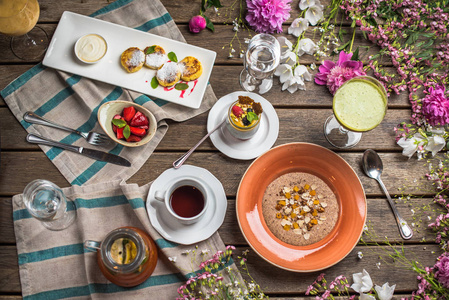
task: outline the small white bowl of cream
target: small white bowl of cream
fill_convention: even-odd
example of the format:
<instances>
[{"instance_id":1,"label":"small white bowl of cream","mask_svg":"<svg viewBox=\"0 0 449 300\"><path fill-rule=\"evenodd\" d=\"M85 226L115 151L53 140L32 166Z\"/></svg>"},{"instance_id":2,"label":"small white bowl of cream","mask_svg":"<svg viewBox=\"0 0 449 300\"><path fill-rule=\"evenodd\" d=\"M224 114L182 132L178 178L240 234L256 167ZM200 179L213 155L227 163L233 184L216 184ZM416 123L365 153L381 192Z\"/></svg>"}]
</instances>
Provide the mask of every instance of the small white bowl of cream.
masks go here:
<instances>
[{"instance_id":1,"label":"small white bowl of cream","mask_svg":"<svg viewBox=\"0 0 449 300\"><path fill-rule=\"evenodd\" d=\"M75 49L75 54L79 60L85 63L92 64L97 62L101 60L105 55L107 51L107 44L105 39L101 36L97 34L88 34L79 38L75 44L74 51Z\"/></svg>"}]
</instances>

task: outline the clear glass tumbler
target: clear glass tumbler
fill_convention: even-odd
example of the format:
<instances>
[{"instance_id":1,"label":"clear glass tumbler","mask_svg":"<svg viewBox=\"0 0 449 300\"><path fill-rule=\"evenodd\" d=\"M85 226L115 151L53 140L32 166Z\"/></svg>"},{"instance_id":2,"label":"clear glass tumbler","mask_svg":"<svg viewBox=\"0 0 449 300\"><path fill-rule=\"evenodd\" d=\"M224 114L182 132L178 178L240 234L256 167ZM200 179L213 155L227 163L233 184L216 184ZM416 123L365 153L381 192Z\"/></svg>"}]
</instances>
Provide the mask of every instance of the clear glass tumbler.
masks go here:
<instances>
[{"instance_id":1,"label":"clear glass tumbler","mask_svg":"<svg viewBox=\"0 0 449 300\"><path fill-rule=\"evenodd\" d=\"M29 213L35 218L42 222L45 227L50 230L63 230L72 224L76 218L76 210L68 210L67 205L67 200L61 189L53 183L46 180L38 179L29 183L25 188L23 194L23 201Z\"/></svg>"},{"instance_id":2,"label":"clear glass tumbler","mask_svg":"<svg viewBox=\"0 0 449 300\"><path fill-rule=\"evenodd\" d=\"M249 43L248 48L245 54L244 67L240 75L240 84L246 91L253 92L258 92L259 94L263 94L269 91L273 84L273 75L275 70L278 66L280 61L280 44L274 36L267 34L258 34L251 39Z\"/></svg>"}]
</instances>

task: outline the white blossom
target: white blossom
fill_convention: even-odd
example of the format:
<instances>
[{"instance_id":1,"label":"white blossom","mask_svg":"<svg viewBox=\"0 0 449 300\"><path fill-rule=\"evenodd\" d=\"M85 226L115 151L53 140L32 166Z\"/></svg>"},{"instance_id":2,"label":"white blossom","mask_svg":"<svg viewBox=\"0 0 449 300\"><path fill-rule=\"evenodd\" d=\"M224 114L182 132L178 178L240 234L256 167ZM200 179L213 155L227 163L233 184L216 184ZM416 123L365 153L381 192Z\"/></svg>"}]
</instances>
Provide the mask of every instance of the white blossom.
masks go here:
<instances>
[{"instance_id":1,"label":"white blossom","mask_svg":"<svg viewBox=\"0 0 449 300\"><path fill-rule=\"evenodd\" d=\"M321 4L319 0L301 0L299 4L299 8L302 10L304 10L310 7L311 6L317 5L321 5Z\"/></svg>"},{"instance_id":2,"label":"white blossom","mask_svg":"<svg viewBox=\"0 0 449 300\"><path fill-rule=\"evenodd\" d=\"M427 151L428 151L432 152L432 156L435 156L439 151L443 149L446 144L445 140L442 136L438 135L433 135L429 137L428 138L428 142L426 146L423 148Z\"/></svg>"},{"instance_id":3,"label":"white blossom","mask_svg":"<svg viewBox=\"0 0 449 300\"><path fill-rule=\"evenodd\" d=\"M292 66L291 66L287 64L282 64L277 67L275 72L274 74L280 78L280 82L283 83L284 83L288 80L293 77L293 75Z\"/></svg>"},{"instance_id":4,"label":"white blossom","mask_svg":"<svg viewBox=\"0 0 449 300\"><path fill-rule=\"evenodd\" d=\"M297 59L297 55L295 53L291 52L290 52L282 58L281 59L281 64L287 64L293 67L296 63Z\"/></svg>"},{"instance_id":5,"label":"white blossom","mask_svg":"<svg viewBox=\"0 0 449 300\"><path fill-rule=\"evenodd\" d=\"M280 45L281 51L281 59L283 58L287 55L292 51L292 44L287 38L283 37L278 37L277 39Z\"/></svg>"},{"instance_id":6,"label":"white blossom","mask_svg":"<svg viewBox=\"0 0 449 300\"><path fill-rule=\"evenodd\" d=\"M400 138L397 143L397 144L403 148L403 150L402 154L411 158L416 151L418 150L418 146L422 146L424 144L424 140L421 134L417 133L412 137L413 138L407 139L404 137Z\"/></svg>"},{"instance_id":7,"label":"white blossom","mask_svg":"<svg viewBox=\"0 0 449 300\"><path fill-rule=\"evenodd\" d=\"M314 26L315 25L322 19L324 14L323 11L323 5L315 3L315 5L309 6L309 7L305 14L305 18L310 22L310 24Z\"/></svg>"},{"instance_id":8,"label":"white blossom","mask_svg":"<svg viewBox=\"0 0 449 300\"><path fill-rule=\"evenodd\" d=\"M307 30L309 24L308 20L307 20L303 18L298 18L294 20L288 29L288 33L294 35L292 36L298 37L305 31Z\"/></svg>"},{"instance_id":9,"label":"white blossom","mask_svg":"<svg viewBox=\"0 0 449 300\"><path fill-rule=\"evenodd\" d=\"M388 300L392 299L396 285L394 285L390 287L388 282L381 287L377 285L375 287L379 300Z\"/></svg>"},{"instance_id":10,"label":"white blossom","mask_svg":"<svg viewBox=\"0 0 449 300\"><path fill-rule=\"evenodd\" d=\"M305 53L311 55L313 55L318 49L318 47L311 39L307 38L303 38L305 39L301 39L298 43L298 48L297 52L298 56L302 56Z\"/></svg>"},{"instance_id":11,"label":"white blossom","mask_svg":"<svg viewBox=\"0 0 449 300\"><path fill-rule=\"evenodd\" d=\"M364 269L362 273L357 273L353 274L353 282L354 282L351 286L352 289L360 294L367 292L368 292L372 289L373 285L373 283L368 272Z\"/></svg>"}]
</instances>

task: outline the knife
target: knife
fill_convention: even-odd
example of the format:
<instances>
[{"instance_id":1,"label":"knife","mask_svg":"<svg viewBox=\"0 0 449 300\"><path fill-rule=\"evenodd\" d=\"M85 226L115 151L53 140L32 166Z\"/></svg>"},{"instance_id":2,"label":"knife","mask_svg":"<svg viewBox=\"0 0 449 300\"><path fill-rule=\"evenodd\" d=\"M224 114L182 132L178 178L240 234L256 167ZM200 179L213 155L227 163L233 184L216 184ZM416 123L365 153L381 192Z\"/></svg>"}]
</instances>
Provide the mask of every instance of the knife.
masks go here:
<instances>
[{"instance_id":1,"label":"knife","mask_svg":"<svg viewBox=\"0 0 449 300\"><path fill-rule=\"evenodd\" d=\"M102 151L97 150L93 149L66 144L55 141L37 135L31 134L27 134L26 140L30 143L40 144L50 146L61 148L67 150L84 155L93 159L103 161L122 166L130 167L131 163L127 160L119 156Z\"/></svg>"}]
</instances>

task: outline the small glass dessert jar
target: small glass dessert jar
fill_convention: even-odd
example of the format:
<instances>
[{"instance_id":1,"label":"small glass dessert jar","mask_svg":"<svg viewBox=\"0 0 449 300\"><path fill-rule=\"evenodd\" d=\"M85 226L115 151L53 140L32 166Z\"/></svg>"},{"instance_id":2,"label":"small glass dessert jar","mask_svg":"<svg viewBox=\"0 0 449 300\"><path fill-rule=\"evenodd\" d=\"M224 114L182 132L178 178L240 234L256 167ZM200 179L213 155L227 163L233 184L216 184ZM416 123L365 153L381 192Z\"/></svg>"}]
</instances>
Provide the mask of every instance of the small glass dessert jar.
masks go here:
<instances>
[{"instance_id":1,"label":"small glass dessert jar","mask_svg":"<svg viewBox=\"0 0 449 300\"><path fill-rule=\"evenodd\" d=\"M256 102L249 97L245 96L239 96L237 101L233 102L230 106L228 112L228 116L226 122L226 127L231 135L239 139L245 140L249 139L255 135L259 127L260 123L261 115L263 111L262 107L260 103Z\"/></svg>"},{"instance_id":2,"label":"small glass dessert jar","mask_svg":"<svg viewBox=\"0 0 449 300\"><path fill-rule=\"evenodd\" d=\"M84 242L84 247L88 250L93 251L97 251L97 261L101 271L108 280L117 285L127 287L137 286L150 277L156 267L157 261L157 249L155 243L143 230L133 227L122 227L114 230L109 233L102 242L88 240Z\"/></svg>"}]
</instances>

